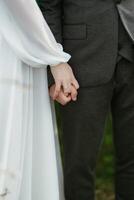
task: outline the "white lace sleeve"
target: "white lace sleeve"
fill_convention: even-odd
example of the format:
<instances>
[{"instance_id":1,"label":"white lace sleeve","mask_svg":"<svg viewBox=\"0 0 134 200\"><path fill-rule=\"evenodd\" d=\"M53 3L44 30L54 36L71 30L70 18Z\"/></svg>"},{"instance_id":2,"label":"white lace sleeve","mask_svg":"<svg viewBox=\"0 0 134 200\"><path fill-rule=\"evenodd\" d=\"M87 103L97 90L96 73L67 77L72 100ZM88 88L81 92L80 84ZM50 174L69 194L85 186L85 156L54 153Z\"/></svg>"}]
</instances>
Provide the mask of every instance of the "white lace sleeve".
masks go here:
<instances>
[{"instance_id":1,"label":"white lace sleeve","mask_svg":"<svg viewBox=\"0 0 134 200\"><path fill-rule=\"evenodd\" d=\"M45 20L44 19L42 14L35 0L0 0L0 30L4 37L6 41L14 51L21 60L27 64L36 67L40 67L48 65L53 65L57 64L61 62L66 62L70 59L70 55L64 52L61 47L56 41Z\"/></svg>"}]
</instances>

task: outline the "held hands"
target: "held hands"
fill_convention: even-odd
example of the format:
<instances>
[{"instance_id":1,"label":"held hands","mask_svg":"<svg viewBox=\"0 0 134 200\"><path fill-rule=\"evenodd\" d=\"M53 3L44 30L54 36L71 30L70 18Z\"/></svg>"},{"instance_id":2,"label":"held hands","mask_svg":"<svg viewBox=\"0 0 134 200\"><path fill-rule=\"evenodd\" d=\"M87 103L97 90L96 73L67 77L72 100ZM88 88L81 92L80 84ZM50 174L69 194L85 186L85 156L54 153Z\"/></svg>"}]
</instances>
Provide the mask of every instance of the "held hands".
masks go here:
<instances>
[{"instance_id":1,"label":"held hands","mask_svg":"<svg viewBox=\"0 0 134 200\"><path fill-rule=\"evenodd\" d=\"M76 101L77 99L77 90L79 89L79 85L77 81L74 76L73 72L70 66L66 63L62 63L56 66L51 67L51 71L55 81L55 83L50 89L50 95L52 98L52 99L57 101L63 105L64 105L71 101L71 100Z\"/></svg>"},{"instance_id":2,"label":"held hands","mask_svg":"<svg viewBox=\"0 0 134 200\"><path fill-rule=\"evenodd\" d=\"M51 86L50 89L50 95L53 100L55 100L62 105L66 105L68 103L72 100L72 101L76 101L77 99L77 93L78 95L77 91L74 86L71 86L71 93L69 94L65 94L63 90L64 89L61 89L57 97L55 99L54 97L56 85L55 84Z\"/></svg>"}]
</instances>

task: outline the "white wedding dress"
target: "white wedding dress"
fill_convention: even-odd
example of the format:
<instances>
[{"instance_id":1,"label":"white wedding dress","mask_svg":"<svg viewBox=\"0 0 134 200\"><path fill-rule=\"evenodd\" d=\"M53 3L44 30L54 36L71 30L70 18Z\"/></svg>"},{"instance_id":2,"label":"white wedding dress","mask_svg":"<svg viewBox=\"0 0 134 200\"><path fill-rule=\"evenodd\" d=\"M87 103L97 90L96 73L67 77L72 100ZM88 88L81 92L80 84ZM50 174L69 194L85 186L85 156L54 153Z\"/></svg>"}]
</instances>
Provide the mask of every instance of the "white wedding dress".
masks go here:
<instances>
[{"instance_id":1,"label":"white wedding dress","mask_svg":"<svg viewBox=\"0 0 134 200\"><path fill-rule=\"evenodd\" d=\"M47 77L46 69L48 64L52 66L61 62L66 62L70 59L70 55L64 53L61 46L57 44L38 7L35 0L0 0L0 200L63 200L64 198L62 184L62 173L57 139L56 130L56 126L54 114L54 110L51 106L48 92Z\"/></svg>"}]
</instances>

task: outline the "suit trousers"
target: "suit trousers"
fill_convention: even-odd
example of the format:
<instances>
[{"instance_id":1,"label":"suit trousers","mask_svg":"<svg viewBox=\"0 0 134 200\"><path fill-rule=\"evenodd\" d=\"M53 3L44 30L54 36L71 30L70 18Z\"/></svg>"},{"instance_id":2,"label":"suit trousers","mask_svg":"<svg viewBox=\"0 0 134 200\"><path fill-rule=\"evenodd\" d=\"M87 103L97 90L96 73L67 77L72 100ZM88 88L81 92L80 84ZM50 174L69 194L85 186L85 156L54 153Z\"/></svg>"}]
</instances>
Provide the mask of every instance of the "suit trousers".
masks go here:
<instances>
[{"instance_id":1,"label":"suit trousers","mask_svg":"<svg viewBox=\"0 0 134 200\"><path fill-rule=\"evenodd\" d=\"M95 200L95 172L97 157L103 140L105 123L107 115L111 111L113 120L114 140L115 149L116 173L115 182L116 200L134 200L134 63L127 60L127 59L120 57L118 60L113 77L109 82L101 85L84 87L79 89L78 101L72 102L64 107L60 105L60 109L62 118L63 137L64 161L65 192L66 200Z\"/></svg>"}]
</instances>

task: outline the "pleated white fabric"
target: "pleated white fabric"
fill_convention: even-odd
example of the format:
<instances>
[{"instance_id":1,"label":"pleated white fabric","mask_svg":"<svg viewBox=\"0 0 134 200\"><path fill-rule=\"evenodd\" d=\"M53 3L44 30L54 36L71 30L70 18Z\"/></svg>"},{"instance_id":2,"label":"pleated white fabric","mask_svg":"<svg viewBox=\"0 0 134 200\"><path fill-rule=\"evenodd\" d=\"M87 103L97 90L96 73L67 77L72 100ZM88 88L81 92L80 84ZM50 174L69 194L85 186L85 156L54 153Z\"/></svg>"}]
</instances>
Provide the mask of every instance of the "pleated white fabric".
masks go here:
<instances>
[{"instance_id":1,"label":"pleated white fabric","mask_svg":"<svg viewBox=\"0 0 134 200\"><path fill-rule=\"evenodd\" d=\"M0 3L0 200L64 200L62 180L62 172L58 142L58 137L56 133L56 126L54 108L51 107L48 91L46 67L48 64L51 65L57 64L61 62L67 62L71 56L63 52L61 45L57 44L38 7L35 0L1 0Z\"/></svg>"}]
</instances>

